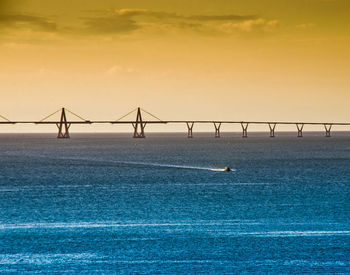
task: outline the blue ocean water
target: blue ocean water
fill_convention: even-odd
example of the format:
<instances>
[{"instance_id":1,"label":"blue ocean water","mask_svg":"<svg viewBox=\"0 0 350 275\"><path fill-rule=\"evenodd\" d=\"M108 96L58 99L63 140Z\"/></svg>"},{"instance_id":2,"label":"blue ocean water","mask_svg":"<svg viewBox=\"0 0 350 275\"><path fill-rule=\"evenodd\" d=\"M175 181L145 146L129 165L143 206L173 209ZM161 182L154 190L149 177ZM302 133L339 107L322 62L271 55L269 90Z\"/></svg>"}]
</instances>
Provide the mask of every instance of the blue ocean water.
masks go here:
<instances>
[{"instance_id":1,"label":"blue ocean water","mask_svg":"<svg viewBox=\"0 0 350 275\"><path fill-rule=\"evenodd\" d=\"M230 136L215 140L211 134L196 135L194 139L188 139L182 134L153 134L144 139L132 139L129 134L72 134L71 140L57 140L54 135L41 134L23 135L0 135L0 272L119 273L203 274L218 273L350 273L350 134L338 133L333 138L324 138L322 133L312 133L304 138L296 138L295 133L282 135L272 139L260 134L252 135L247 139ZM214 171L227 165L235 169L231 172Z\"/></svg>"}]
</instances>

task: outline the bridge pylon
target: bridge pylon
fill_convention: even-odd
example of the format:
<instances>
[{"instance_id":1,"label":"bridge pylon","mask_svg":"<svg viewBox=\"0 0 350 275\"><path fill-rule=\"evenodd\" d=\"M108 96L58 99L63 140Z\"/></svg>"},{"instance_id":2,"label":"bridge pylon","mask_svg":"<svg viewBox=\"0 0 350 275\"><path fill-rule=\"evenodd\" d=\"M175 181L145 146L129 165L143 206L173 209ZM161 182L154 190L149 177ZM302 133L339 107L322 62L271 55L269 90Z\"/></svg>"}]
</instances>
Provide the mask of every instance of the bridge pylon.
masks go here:
<instances>
[{"instance_id":1,"label":"bridge pylon","mask_svg":"<svg viewBox=\"0 0 350 275\"><path fill-rule=\"evenodd\" d=\"M275 133L276 123L268 123L268 124L270 131L270 137L273 138L275 137Z\"/></svg>"},{"instance_id":2,"label":"bridge pylon","mask_svg":"<svg viewBox=\"0 0 350 275\"><path fill-rule=\"evenodd\" d=\"M304 123L296 123L296 128L297 126L298 133L297 137L301 138L303 137L303 133Z\"/></svg>"},{"instance_id":3,"label":"bridge pylon","mask_svg":"<svg viewBox=\"0 0 350 275\"><path fill-rule=\"evenodd\" d=\"M214 122L215 132L215 138L220 138L220 128L222 123L220 122L216 123L218 122Z\"/></svg>"},{"instance_id":4,"label":"bridge pylon","mask_svg":"<svg viewBox=\"0 0 350 275\"><path fill-rule=\"evenodd\" d=\"M68 123L67 120L66 115L65 108L63 108L62 107L61 112L60 122L56 124L58 128L58 134L57 138L70 138L69 129L71 125L71 123Z\"/></svg>"},{"instance_id":5,"label":"bridge pylon","mask_svg":"<svg viewBox=\"0 0 350 275\"><path fill-rule=\"evenodd\" d=\"M193 138L193 130L194 122L186 122L187 127L188 129L188 133L187 137L189 138Z\"/></svg>"},{"instance_id":6,"label":"bridge pylon","mask_svg":"<svg viewBox=\"0 0 350 275\"><path fill-rule=\"evenodd\" d=\"M331 137L331 129L333 125L331 124L324 124L324 126L326 133L325 137Z\"/></svg>"},{"instance_id":7,"label":"bridge pylon","mask_svg":"<svg viewBox=\"0 0 350 275\"><path fill-rule=\"evenodd\" d=\"M63 107L64 108L61 108L49 115L39 121L36 121L32 123L39 124L56 124L56 125L58 129L58 133L57 138L70 138L69 129L72 123L87 124L92 124L91 120L87 120L67 109ZM66 112L68 112L83 121L78 122L74 121L75 122L68 122L67 119ZM57 121L50 121L46 120L53 116L61 111L61 114L60 119L57 123Z\"/></svg>"},{"instance_id":8,"label":"bridge pylon","mask_svg":"<svg viewBox=\"0 0 350 275\"><path fill-rule=\"evenodd\" d=\"M248 136L248 131L247 131L249 124L248 122L241 122L242 132L243 130L242 137L243 138L247 138Z\"/></svg>"},{"instance_id":9,"label":"bridge pylon","mask_svg":"<svg viewBox=\"0 0 350 275\"><path fill-rule=\"evenodd\" d=\"M135 123L132 123L133 128L134 126L134 131L133 138L145 138L145 136L144 129L146 125L147 124L142 121L141 109L139 106L137 109L137 114Z\"/></svg>"}]
</instances>

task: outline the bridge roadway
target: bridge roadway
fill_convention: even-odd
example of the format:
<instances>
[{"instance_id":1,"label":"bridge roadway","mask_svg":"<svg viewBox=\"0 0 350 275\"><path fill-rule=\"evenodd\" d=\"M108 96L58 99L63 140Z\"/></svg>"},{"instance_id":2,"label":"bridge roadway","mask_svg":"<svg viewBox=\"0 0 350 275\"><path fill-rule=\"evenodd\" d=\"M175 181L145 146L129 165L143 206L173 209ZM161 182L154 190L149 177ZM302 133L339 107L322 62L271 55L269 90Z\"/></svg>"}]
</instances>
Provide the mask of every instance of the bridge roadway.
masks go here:
<instances>
[{"instance_id":1,"label":"bridge roadway","mask_svg":"<svg viewBox=\"0 0 350 275\"><path fill-rule=\"evenodd\" d=\"M204 120L167 120L157 121L143 120L138 122L134 120L120 121L98 120L90 121L92 120L78 121L70 121L65 121L0 121L0 124L32 124L57 125L62 132L63 127L61 126L66 126L66 131L68 134L64 137L69 138L68 128L69 129L70 125L89 124L127 124L132 125L135 129L134 133L134 137L144 137L144 129L147 124L186 124L188 129L188 137L191 138L193 137L193 128L194 124L214 124L215 130L215 136L216 138L220 137L220 126L223 124L241 124L243 132L243 136L245 139L248 135L247 131L248 125L252 124L261 125L268 125L270 129L270 137L275 137L275 129L277 125L296 125L298 132L298 137L303 137L303 129L305 125L317 125L324 126L326 133L326 137L331 137L330 131L333 126L350 126L350 123L336 122L307 122L293 121L295 122L287 121L234 121ZM142 130L140 136L139 136L137 127L139 123Z\"/></svg>"},{"instance_id":2,"label":"bridge roadway","mask_svg":"<svg viewBox=\"0 0 350 275\"><path fill-rule=\"evenodd\" d=\"M275 137L275 129L277 125L296 125L297 129L298 137L303 137L303 129L305 125L319 125L323 126L326 132L326 137L331 137L331 128L334 126L350 126L350 123L340 122L314 122L292 121L241 121L219 120L162 120L148 112L140 108L137 108L117 120L87 120L64 108L62 108L39 121L11 121L2 116L0 116L3 119L0 124L45 124L47 125L52 124L57 125L59 131L58 134L58 138L69 138L69 129L71 125L76 124L131 124L134 128L134 138L145 138L144 129L147 124L186 124L189 138L193 138L193 128L194 124L213 124L215 128L215 136L216 138L220 137L220 128L222 124L240 124L243 132L243 138L248 137L248 126L252 124L260 124L268 125L270 130L270 137ZM59 112L61 112L60 120L56 121L47 121L46 119ZM157 120L142 120L141 110L147 113ZM136 120L120 120L136 111L137 110ZM69 121L66 116L66 111L72 114L80 120L77 121Z\"/></svg>"},{"instance_id":3,"label":"bridge roadway","mask_svg":"<svg viewBox=\"0 0 350 275\"><path fill-rule=\"evenodd\" d=\"M302 125L322 125L345 126L350 126L350 123L340 122L311 122L293 121L295 122L287 121L238 121L216 120L166 120L158 121L142 120L143 123L150 124L187 124L185 123L208 124L218 123L227 124L239 124L244 123L253 124L263 124L267 125L271 124L282 125L294 125L298 124ZM70 121L67 120L67 123L74 124L132 124L136 122L135 120L119 121L100 120ZM55 124L60 123L59 119L58 121L0 121L0 124Z\"/></svg>"}]
</instances>

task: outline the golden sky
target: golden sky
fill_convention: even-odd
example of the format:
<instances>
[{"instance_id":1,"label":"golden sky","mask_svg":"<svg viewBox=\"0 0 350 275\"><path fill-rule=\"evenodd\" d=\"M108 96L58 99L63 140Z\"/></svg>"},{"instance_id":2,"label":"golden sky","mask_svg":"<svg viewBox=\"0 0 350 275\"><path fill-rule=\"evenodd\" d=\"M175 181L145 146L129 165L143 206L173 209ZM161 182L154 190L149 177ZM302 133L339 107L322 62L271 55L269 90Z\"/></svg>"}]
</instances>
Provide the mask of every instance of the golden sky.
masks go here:
<instances>
[{"instance_id":1,"label":"golden sky","mask_svg":"<svg viewBox=\"0 0 350 275\"><path fill-rule=\"evenodd\" d=\"M115 119L139 105L163 119L275 120L340 121L349 122L350 82L350 0L124 0L120 1L104 0L0 0L0 113L14 120L39 120L46 115L64 106L92 120ZM171 126L161 126L153 129L162 130L176 129ZM12 126L8 129L30 129L25 126ZM99 126L98 130L112 130Z\"/></svg>"}]
</instances>

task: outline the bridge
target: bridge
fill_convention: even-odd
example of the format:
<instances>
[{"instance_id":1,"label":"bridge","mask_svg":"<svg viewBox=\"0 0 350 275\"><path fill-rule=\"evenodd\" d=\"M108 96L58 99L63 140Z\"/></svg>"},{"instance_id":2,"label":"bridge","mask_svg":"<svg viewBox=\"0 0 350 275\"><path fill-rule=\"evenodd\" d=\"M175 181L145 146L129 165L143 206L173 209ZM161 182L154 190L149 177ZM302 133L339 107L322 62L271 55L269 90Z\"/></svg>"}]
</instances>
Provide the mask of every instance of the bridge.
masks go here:
<instances>
[{"instance_id":1,"label":"bridge","mask_svg":"<svg viewBox=\"0 0 350 275\"><path fill-rule=\"evenodd\" d=\"M0 124L55 124L58 129L58 133L57 138L70 138L70 134L69 130L72 124L130 124L133 128L133 138L145 138L145 128L147 124L183 124L187 126L187 138L193 138L193 129L195 124L212 124L214 127L215 138L220 138L220 129L222 124L240 124L242 128L242 138L248 138L248 126L256 124L257 125L262 124L268 126L270 138L275 138L276 125L296 125L297 137L302 138L303 136L304 126L309 125L318 125L324 128L325 133L325 137L331 137L331 131L333 126L350 126L350 123L324 122L305 122L297 121L293 122L291 121L287 122L275 121L229 121L225 120L221 121L217 120L162 120L151 113L139 107L115 120L107 120L97 121L88 120L65 108L62 108L46 116L42 119L38 121L12 121L4 116L0 115ZM151 116L154 120L143 120L142 113L145 113ZM135 120L122 120L134 113L136 116ZM50 118L59 113L61 113L58 120L51 121ZM67 112L78 120L67 120Z\"/></svg>"}]
</instances>

